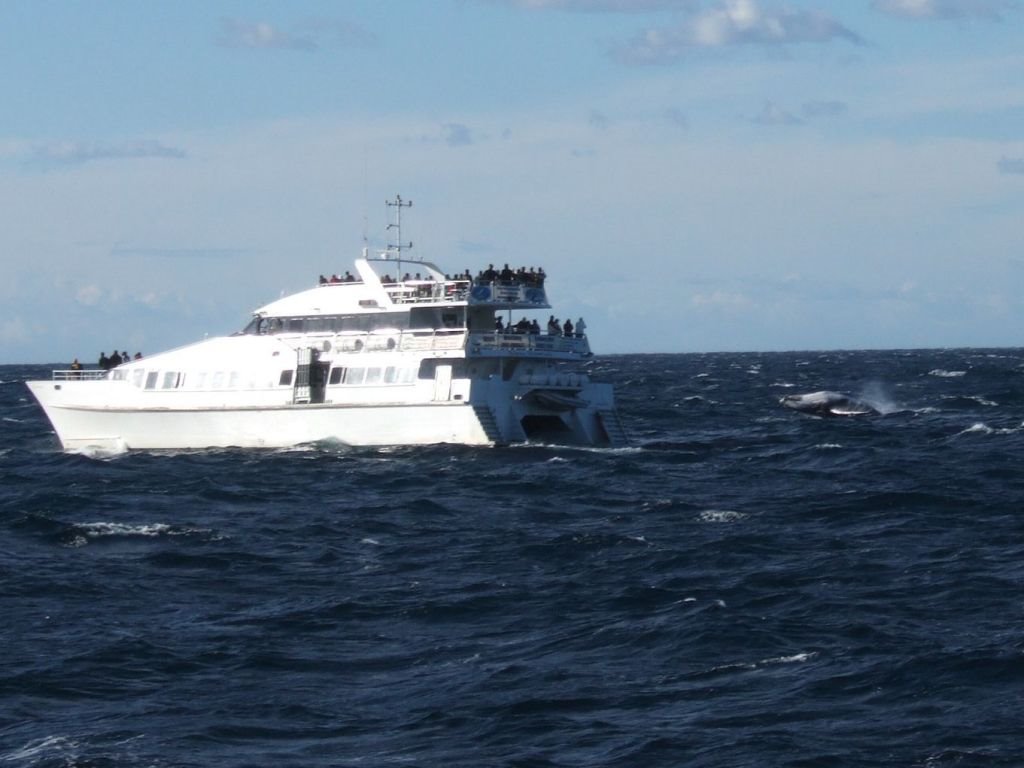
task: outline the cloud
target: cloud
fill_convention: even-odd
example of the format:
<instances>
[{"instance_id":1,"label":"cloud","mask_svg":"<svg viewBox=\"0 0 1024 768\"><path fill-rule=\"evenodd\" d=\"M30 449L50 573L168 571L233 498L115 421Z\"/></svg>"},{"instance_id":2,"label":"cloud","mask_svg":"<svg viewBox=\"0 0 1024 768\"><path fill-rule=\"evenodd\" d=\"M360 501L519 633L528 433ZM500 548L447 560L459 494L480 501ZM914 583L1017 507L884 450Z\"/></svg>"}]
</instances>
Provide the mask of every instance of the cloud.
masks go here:
<instances>
[{"instance_id":1,"label":"cloud","mask_svg":"<svg viewBox=\"0 0 1024 768\"><path fill-rule=\"evenodd\" d=\"M709 294L695 294L691 296L691 304L697 308L717 310L736 311L746 310L754 306L754 302L746 294L717 290Z\"/></svg>"},{"instance_id":2,"label":"cloud","mask_svg":"<svg viewBox=\"0 0 1024 768\"><path fill-rule=\"evenodd\" d=\"M315 50L319 47L315 39L309 35L298 35L281 30L266 22L253 22L237 19L226 19L221 19L221 34L218 40L219 44L226 47L282 49L309 51Z\"/></svg>"},{"instance_id":3,"label":"cloud","mask_svg":"<svg viewBox=\"0 0 1024 768\"><path fill-rule=\"evenodd\" d=\"M78 289L76 293L76 301L80 304L87 306L94 306L99 303L102 297L102 291L96 284L89 284Z\"/></svg>"},{"instance_id":4,"label":"cloud","mask_svg":"<svg viewBox=\"0 0 1024 768\"><path fill-rule=\"evenodd\" d=\"M876 10L894 16L915 19L951 19L982 18L992 20L1001 20L1001 11L1015 9L1019 4L1014 0L875 0L872 4Z\"/></svg>"},{"instance_id":5,"label":"cloud","mask_svg":"<svg viewBox=\"0 0 1024 768\"><path fill-rule=\"evenodd\" d=\"M342 20L320 19L309 20L287 31L264 21L250 21L239 19L223 18L217 44L226 47L260 49L274 49L312 52L326 45L335 45L343 47L366 47L377 42L372 34L357 24Z\"/></svg>"},{"instance_id":6,"label":"cloud","mask_svg":"<svg viewBox=\"0 0 1024 768\"><path fill-rule=\"evenodd\" d=\"M1024 175L1024 158L1013 158L1003 157L998 161L997 166L999 171L1004 174L1011 175Z\"/></svg>"},{"instance_id":7,"label":"cloud","mask_svg":"<svg viewBox=\"0 0 1024 768\"><path fill-rule=\"evenodd\" d=\"M802 122L799 118L771 101L766 101L760 113L752 118L753 122L763 125L796 125Z\"/></svg>"},{"instance_id":8,"label":"cloud","mask_svg":"<svg viewBox=\"0 0 1024 768\"><path fill-rule=\"evenodd\" d=\"M824 12L789 8L774 10L762 10L757 0L720 0L714 6L696 13L679 25L665 28L651 28L643 31L631 41L613 52L615 56L626 63L637 64L664 64L676 61L688 52L697 49L711 49L739 45L773 46L804 43L823 43L838 39L857 44L863 44L861 37Z\"/></svg>"},{"instance_id":9,"label":"cloud","mask_svg":"<svg viewBox=\"0 0 1024 768\"><path fill-rule=\"evenodd\" d=\"M117 143L74 141L51 142L34 146L31 152L31 161L44 164L75 164L98 160L116 159L171 158L179 159L186 157L185 151L179 148L166 145L156 140L130 140Z\"/></svg>"},{"instance_id":10,"label":"cloud","mask_svg":"<svg viewBox=\"0 0 1024 768\"><path fill-rule=\"evenodd\" d=\"M802 109L802 113L804 117L809 119L818 118L829 118L841 116L847 112L847 105L840 101L810 101L803 104Z\"/></svg>"},{"instance_id":11,"label":"cloud","mask_svg":"<svg viewBox=\"0 0 1024 768\"><path fill-rule=\"evenodd\" d=\"M697 0L489 0L493 3L498 3L528 10L551 10L577 12L611 12L634 13L669 10L691 9L697 5Z\"/></svg>"},{"instance_id":12,"label":"cloud","mask_svg":"<svg viewBox=\"0 0 1024 768\"><path fill-rule=\"evenodd\" d=\"M459 123L448 123L443 126L444 136L444 140L447 145L451 147L465 146L472 145L474 141L471 131L466 125Z\"/></svg>"}]
</instances>

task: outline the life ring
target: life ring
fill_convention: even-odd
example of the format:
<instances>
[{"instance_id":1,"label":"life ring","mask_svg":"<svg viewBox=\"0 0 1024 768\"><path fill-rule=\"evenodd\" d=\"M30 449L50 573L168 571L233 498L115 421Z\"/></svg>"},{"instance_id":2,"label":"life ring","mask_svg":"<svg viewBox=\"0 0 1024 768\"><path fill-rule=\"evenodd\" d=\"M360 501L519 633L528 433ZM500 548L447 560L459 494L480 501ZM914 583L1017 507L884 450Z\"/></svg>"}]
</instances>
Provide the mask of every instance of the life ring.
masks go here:
<instances>
[{"instance_id":1,"label":"life ring","mask_svg":"<svg viewBox=\"0 0 1024 768\"><path fill-rule=\"evenodd\" d=\"M471 292L472 297L477 300L482 301L489 299L491 295L491 289L487 286L480 285L473 288Z\"/></svg>"}]
</instances>

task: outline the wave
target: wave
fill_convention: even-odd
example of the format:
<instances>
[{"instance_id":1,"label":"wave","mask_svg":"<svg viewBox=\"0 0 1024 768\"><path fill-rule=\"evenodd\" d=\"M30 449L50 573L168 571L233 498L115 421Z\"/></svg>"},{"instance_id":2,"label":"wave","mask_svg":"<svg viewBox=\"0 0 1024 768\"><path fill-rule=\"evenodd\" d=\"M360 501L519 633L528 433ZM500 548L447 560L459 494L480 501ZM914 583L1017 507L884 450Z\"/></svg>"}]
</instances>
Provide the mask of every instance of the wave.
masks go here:
<instances>
[{"instance_id":1,"label":"wave","mask_svg":"<svg viewBox=\"0 0 1024 768\"><path fill-rule=\"evenodd\" d=\"M962 370L956 370L934 369L928 372L928 375L943 378L956 378L965 376L968 371Z\"/></svg>"}]
</instances>

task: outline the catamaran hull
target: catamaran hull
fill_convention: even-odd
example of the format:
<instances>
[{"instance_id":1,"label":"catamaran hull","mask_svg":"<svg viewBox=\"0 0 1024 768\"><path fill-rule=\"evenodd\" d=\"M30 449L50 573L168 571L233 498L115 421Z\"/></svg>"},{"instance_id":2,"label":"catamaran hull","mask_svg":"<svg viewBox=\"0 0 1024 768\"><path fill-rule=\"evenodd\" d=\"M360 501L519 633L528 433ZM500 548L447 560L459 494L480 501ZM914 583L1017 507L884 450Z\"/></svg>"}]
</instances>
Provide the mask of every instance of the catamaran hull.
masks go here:
<instances>
[{"instance_id":1,"label":"catamaran hull","mask_svg":"<svg viewBox=\"0 0 1024 768\"><path fill-rule=\"evenodd\" d=\"M537 412L520 402L506 398L502 407L454 401L383 405L319 404L181 409L159 408L116 408L70 402L56 393L51 382L26 382L47 415L65 451L108 450L112 451L219 448L281 448L332 440L354 446L453 444L486 445L528 441L531 437L547 441L591 445L616 445L617 416L591 408L559 413ZM528 428L536 422L544 428L532 436Z\"/></svg>"}]
</instances>

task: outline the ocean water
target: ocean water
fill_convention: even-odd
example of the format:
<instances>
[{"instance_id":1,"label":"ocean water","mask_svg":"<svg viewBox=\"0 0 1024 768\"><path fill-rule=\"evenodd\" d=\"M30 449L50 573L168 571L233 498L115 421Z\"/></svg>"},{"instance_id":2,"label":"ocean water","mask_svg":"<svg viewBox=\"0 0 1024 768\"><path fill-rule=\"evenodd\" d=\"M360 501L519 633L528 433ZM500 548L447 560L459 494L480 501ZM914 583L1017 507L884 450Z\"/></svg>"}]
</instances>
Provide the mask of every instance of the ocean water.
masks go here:
<instances>
[{"instance_id":1,"label":"ocean water","mask_svg":"<svg viewBox=\"0 0 1024 768\"><path fill-rule=\"evenodd\" d=\"M595 359L591 374L614 382L631 446L600 450L554 446L353 449L331 444L284 451L216 451L89 456L64 454L22 381L49 373L41 366L0 366L0 766L1020 766L1024 755L1024 350L973 350L614 356ZM881 415L820 419L779 407L780 396L823 389L840 390L871 401Z\"/></svg>"}]
</instances>

